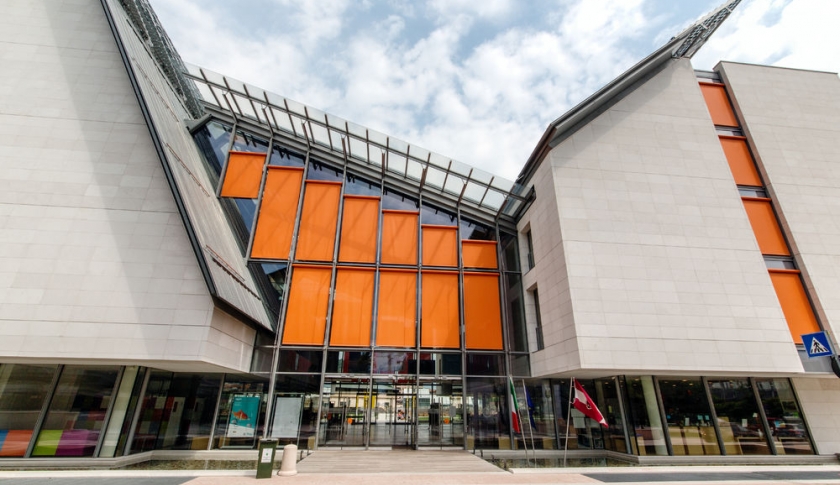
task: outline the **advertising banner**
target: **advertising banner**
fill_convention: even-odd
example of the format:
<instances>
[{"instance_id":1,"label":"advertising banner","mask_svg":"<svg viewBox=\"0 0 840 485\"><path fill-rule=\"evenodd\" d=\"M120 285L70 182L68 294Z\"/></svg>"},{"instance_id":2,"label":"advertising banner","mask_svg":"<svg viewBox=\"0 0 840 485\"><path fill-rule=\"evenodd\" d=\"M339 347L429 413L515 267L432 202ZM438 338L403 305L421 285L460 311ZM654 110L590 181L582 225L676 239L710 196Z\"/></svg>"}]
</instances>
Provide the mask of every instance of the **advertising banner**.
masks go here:
<instances>
[{"instance_id":1,"label":"advertising banner","mask_svg":"<svg viewBox=\"0 0 840 485\"><path fill-rule=\"evenodd\" d=\"M260 404L260 396L242 395L234 395L231 401L231 407L226 434L229 438L242 437L249 438L255 436Z\"/></svg>"}]
</instances>

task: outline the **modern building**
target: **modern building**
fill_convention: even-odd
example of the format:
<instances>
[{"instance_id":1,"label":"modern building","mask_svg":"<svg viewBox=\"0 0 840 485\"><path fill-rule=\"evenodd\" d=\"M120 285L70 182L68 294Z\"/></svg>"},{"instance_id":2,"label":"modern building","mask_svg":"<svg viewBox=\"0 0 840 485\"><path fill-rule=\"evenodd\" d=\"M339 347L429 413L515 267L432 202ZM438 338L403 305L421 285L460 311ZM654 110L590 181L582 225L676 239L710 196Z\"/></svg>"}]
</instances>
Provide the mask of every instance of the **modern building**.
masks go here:
<instances>
[{"instance_id":1,"label":"modern building","mask_svg":"<svg viewBox=\"0 0 840 485\"><path fill-rule=\"evenodd\" d=\"M463 449L571 449L636 460L755 455L824 455L840 454L840 380L834 357L808 359L802 335L824 330L836 346L840 314L840 85L837 74L720 62L713 72L695 72L689 59L739 1L722 6L551 124L513 182L233 79L182 62L146 0L11 0L0 20L0 441L0 466L50 457L116 459L172 450L252 449L263 435L304 448L429 447ZM605 428L568 407L570 378L578 379L608 420ZM520 404L521 433L511 423L511 381Z\"/></svg>"}]
</instances>

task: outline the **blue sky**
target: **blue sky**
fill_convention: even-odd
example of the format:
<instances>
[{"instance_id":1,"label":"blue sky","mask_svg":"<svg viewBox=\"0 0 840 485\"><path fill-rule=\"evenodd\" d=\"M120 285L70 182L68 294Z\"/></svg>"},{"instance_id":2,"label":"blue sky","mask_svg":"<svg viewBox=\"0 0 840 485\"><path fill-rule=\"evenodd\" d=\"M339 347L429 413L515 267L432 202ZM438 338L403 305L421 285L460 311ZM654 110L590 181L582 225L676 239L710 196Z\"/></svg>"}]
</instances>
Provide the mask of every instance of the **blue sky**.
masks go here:
<instances>
[{"instance_id":1,"label":"blue sky","mask_svg":"<svg viewBox=\"0 0 840 485\"><path fill-rule=\"evenodd\" d=\"M722 2L715 0L432 0L426 2L399 0L319 0L315 1L269 0L149 0L183 59L507 178L514 179L550 121L558 117ZM839 2L835 0L745 0L693 59L694 68L711 69L720 59L836 72L840 70Z\"/></svg>"}]
</instances>

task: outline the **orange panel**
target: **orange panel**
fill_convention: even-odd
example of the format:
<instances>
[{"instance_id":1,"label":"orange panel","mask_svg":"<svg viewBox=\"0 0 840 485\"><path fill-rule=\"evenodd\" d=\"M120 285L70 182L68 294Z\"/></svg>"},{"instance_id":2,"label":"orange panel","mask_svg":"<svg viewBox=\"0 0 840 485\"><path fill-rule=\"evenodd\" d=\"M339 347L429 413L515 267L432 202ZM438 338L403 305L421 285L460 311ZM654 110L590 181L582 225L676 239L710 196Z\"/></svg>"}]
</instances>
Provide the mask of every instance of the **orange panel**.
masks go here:
<instances>
[{"instance_id":1,"label":"orange panel","mask_svg":"<svg viewBox=\"0 0 840 485\"><path fill-rule=\"evenodd\" d=\"M753 159L747 146L745 138L735 137L721 136L720 140L736 184L748 186L763 186L762 182L758 173Z\"/></svg>"},{"instance_id":2,"label":"orange panel","mask_svg":"<svg viewBox=\"0 0 840 485\"><path fill-rule=\"evenodd\" d=\"M295 257L300 260L327 261L332 261L333 257L339 206L341 194L341 182L317 181L310 180L306 182L305 192Z\"/></svg>"},{"instance_id":3,"label":"orange panel","mask_svg":"<svg viewBox=\"0 0 840 485\"><path fill-rule=\"evenodd\" d=\"M457 253L457 226L446 226L422 225L423 237L423 260L422 262L424 266L457 266L458 262Z\"/></svg>"},{"instance_id":4,"label":"orange panel","mask_svg":"<svg viewBox=\"0 0 840 485\"><path fill-rule=\"evenodd\" d=\"M375 269L371 268L351 268L341 267L337 272L330 341L331 346L370 346L374 282Z\"/></svg>"},{"instance_id":5,"label":"orange panel","mask_svg":"<svg viewBox=\"0 0 840 485\"><path fill-rule=\"evenodd\" d=\"M465 337L466 349L503 350L502 338L501 313L499 285L499 275L495 273L464 273Z\"/></svg>"},{"instance_id":6,"label":"orange panel","mask_svg":"<svg viewBox=\"0 0 840 485\"><path fill-rule=\"evenodd\" d=\"M496 241L472 240L462 240L462 258L464 267L474 268L497 269L498 265L497 260L496 245Z\"/></svg>"},{"instance_id":7,"label":"orange panel","mask_svg":"<svg viewBox=\"0 0 840 485\"><path fill-rule=\"evenodd\" d=\"M416 293L417 275L416 271L380 270L378 310L378 319L376 341L376 346L403 347L414 347L416 340Z\"/></svg>"},{"instance_id":8,"label":"orange panel","mask_svg":"<svg viewBox=\"0 0 840 485\"><path fill-rule=\"evenodd\" d=\"M742 198L747 214L754 232L761 252L766 255L789 255L790 253L781 231L775 217L775 215L769 199L759 198Z\"/></svg>"},{"instance_id":9,"label":"orange panel","mask_svg":"<svg viewBox=\"0 0 840 485\"><path fill-rule=\"evenodd\" d=\"M405 211L383 210L381 262L387 264L402 264L417 265L418 230L418 221L419 213L415 211Z\"/></svg>"},{"instance_id":10,"label":"orange panel","mask_svg":"<svg viewBox=\"0 0 840 485\"><path fill-rule=\"evenodd\" d=\"M801 335L820 331L819 327L800 279L798 271L770 270L770 276L793 339L795 343L802 343Z\"/></svg>"},{"instance_id":11,"label":"orange panel","mask_svg":"<svg viewBox=\"0 0 840 485\"><path fill-rule=\"evenodd\" d=\"M339 262L375 262L379 211L379 197L345 195L344 202L341 236L339 252Z\"/></svg>"},{"instance_id":12,"label":"orange panel","mask_svg":"<svg viewBox=\"0 0 840 485\"><path fill-rule=\"evenodd\" d=\"M251 258L280 259L288 259L294 227L303 172L303 168L269 166L268 169L261 203L258 215L251 254Z\"/></svg>"},{"instance_id":13,"label":"orange panel","mask_svg":"<svg viewBox=\"0 0 840 485\"><path fill-rule=\"evenodd\" d=\"M459 316L458 273L452 272L433 272L423 271L422 276L421 326L421 347L450 348L460 348Z\"/></svg>"},{"instance_id":14,"label":"orange panel","mask_svg":"<svg viewBox=\"0 0 840 485\"><path fill-rule=\"evenodd\" d=\"M33 430L9 430L1 444L0 451L0 457L22 457L24 456L32 435Z\"/></svg>"},{"instance_id":15,"label":"orange panel","mask_svg":"<svg viewBox=\"0 0 840 485\"><path fill-rule=\"evenodd\" d=\"M256 198L259 193L259 189L266 157L266 153L250 152L237 152L231 151L229 157L220 196L224 197L243 198Z\"/></svg>"},{"instance_id":16,"label":"orange panel","mask_svg":"<svg viewBox=\"0 0 840 485\"><path fill-rule=\"evenodd\" d=\"M725 88L722 84L700 83L700 87L710 113L714 125L734 127L740 126L732 110Z\"/></svg>"},{"instance_id":17,"label":"orange panel","mask_svg":"<svg viewBox=\"0 0 840 485\"><path fill-rule=\"evenodd\" d=\"M329 296L330 282L332 272L330 267L305 266L295 265L293 269L289 298L282 343L287 344L312 345L323 345Z\"/></svg>"}]
</instances>

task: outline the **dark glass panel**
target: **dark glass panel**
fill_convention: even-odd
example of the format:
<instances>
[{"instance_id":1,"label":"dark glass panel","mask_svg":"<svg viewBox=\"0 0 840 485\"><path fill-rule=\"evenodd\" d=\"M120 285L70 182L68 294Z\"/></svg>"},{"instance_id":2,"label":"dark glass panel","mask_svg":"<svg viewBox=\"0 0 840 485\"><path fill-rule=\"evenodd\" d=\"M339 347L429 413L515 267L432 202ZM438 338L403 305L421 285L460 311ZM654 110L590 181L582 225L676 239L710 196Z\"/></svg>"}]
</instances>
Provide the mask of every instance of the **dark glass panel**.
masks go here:
<instances>
[{"instance_id":1,"label":"dark glass panel","mask_svg":"<svg viewBox=\"0 0 840 485\"><path fill-rule=\"evenodd\" d=\"M729 380L712 380L708 381L726 455L757 455L770 454L769 446L763 430L758 408L752 388L747 379L733 379Z\"/></svg>"},{"instance_id":2,"label":"dark glass panel","mask_svg":"<svg viewBox=\"0 0 840 485\"><path fill-rule=\"evenodd\" d=\"M284 349L280 351L277 372L297 372L320 373L323 360L323 352L320 350L306 350Z\"/></svg>"},{"instance_id":3,"label":"dark glass panel","mask_svg":"<svg viewBox=\"0 0 840 485\"><path fill-rule=\"evenodd\" d=\"M267 384L267 379L251 376L226 374L219 402L219 409L213 441L213 448L253 448L262 434L262 428L265 422L265 412ZM252 433L247 427L243 427L232 421L237 418L231 414L244 410L244 408L257 409L256 427ZM283 376L278 376L277 388L282 389Z\"/></svg>"},{"instance_id":4,"label":"dark glass panel","mask_svg":"<svg viewBox=\"0 0 840 485\"><path fill-rule=\"evenodd\" d=\"M217 182L227 158L228 149L230 142L232 128L229 126L216 121L210 121L195 133L194 139L203 157L214 184Z\"/></svg>"},{"instance_id":5,"label":"dark glass panel","mask_svg":"<svg viewBox=\"0 0 840 485\"><path fill-rule=\"evenodd\" d=\"M141 417L135 430L132 453L156 449L207 450L214 412L219 390L221 375L206 374L174 373L154 371L151 375L141 410Z\"/></svg>"},{"instance_id":6,"label":"dark glass panel","mask_svg":"<svg viewBox=\"0 0 840 485\"><path fill-rule=\"evenodd\" d=\"M471 353L466 355L466 361L467 375L478 375L497 376L505 374L504 367L504 354L477 354Z\"/></svg>"},{"instance_id":7,"label":"dark glass panel","mask_svg":"<svg viewBox=\"0 0 840 485\"><path fill-rule=\"evenodd\" d=\"M519 377L530 377L530 359L528 354L512 354L510 358L511 358L511 375Z\"/></svg>"},{"instance_id":8,"label":"dark glass panel","mask_svg":"<svg viewBox=\"0 0 840 485\"><path fill-rule=\"evenodd\" d=\"M281 310L285 292L286 277L288 265L287 263L250 263L249 267L257 283L263 298L264 305L269 313L271 322L273 328L275 327Z\"/></svg>"},{"instance_id":9,"label":"dark glass panel","mask_svg":"<svg viewBox=\"0 0 840 485\"><path fill-rule=\"evenodd\" d=\"M488 225L476 222L462 216L459 226L460 234L462 239L496 241L496 229Z\"/></svg>"},{"instance_id":10,"label":"dark glass panel","mask_svg":"<svg viewBox=\"0 0 840 485\"><path fill-rule=\"evenodd\" d=\"M503 271L520 272L518 242L516 236L510 233L502 232L500 235L500 240L502 248L502 255Z\"/></svg>"},{"instance_id":11,"label":"dark glass panel","mask_svg":"<svg viewBox=\"0 0 840 485\"><path fill-rule=\"evenodd\" d=\"M56 371L57 366L50 365L1 364L0 369L0 457L23 457L30 441L35 426Z\"/></svg>"},{"instance_id":12,"label":"dark glass panel","mask_svg":"<svg viewBox=\"0 0 840 485\"><path fill-rule=\"evenodd\" d=\"M440 208L429 204L423 203L421 209L421 224L455 226L457 223L457 218L455 212Z\"/></svg>"},{"instance_id":13,"label":"dark glass panel","mask_svg":"<svg viewBox=\"0 0 840 485\"><path fill-rule=\"evenodd\" d=\"M118 374L118 368L109 366L95 367L65 366L62 372L54 395L40 431L31 456L61 456L92 457L105 423L105 417L112 400L112 395Z\"/></svg>"},{"instance_id":14,"label":"dark glass panel","mask_svg":"<svg viewBox=\"0 0 840 485\"><path fill-rule=\"evenodd\" d=\"M527 434L525 438L527 442L523 444L523 435L516 435L517 449L529 448L533 447L537 449L559 449L558 441L556 435L554 406L551 387L549 381L526 382L523 389L523 381L516 379L515 384L523 428Z\"/></svg>"},{"instance_id":15,"label":"dark glass panel","mask_svg":"<svg viewBox=\"0 0 840 485\"><path fill-rule=\"evenodd\" d=\"M377 352L374 354L373 369L373 374L416 374L416 361L414 352Z\"/></svg>"},{"instance_id":16,"label":"dark glass panel","mask_svg":"<svg viewBox=\"0 0 840 485\"><path fill-rule=\"evenodd\" d=\"M264 139L247 132L238 129L236 135L233 141L232 151L268 153L268 142Z\"/></svg>"},{"instance_id":17,"label":"dark glass panel","mask_svg":"<svg viewBox=\"0 0 840 485\"><path fill-rule=\"evenodd\" d=\"M326 371L328 373L359 373L368 374L371 369L371 352L332 351L328 353Z\"/></svg>"},{"instance_id":18,"label":"dark glass panel","mask_svg":"<svg viewBox=\"0 0 840 485\"><path fill-rule=\"evenodd\" d=\"M505 308L507 315L507 321L508 343L510 350L518 352L527 352L528 348L527 331L525 319L521 279L520 273L505 273L507 301Z\"/></svg>"},{"instance_id":19,"label":"dark glass panel","mask_svg":"<svg viewBox=\"0 0 840 485\"><path fill-rule=\"evenodd\" d=\"M605 450L626 453L630 452L626 442L624 430L624 420L620 412L616 380L612 378L594 379L595 380L583 379L577 380L592 399L597 407L601 412L608 424L606 428L572 407L569 415L569 405L570 399L569 392L570 380L563 380L556 384L554 392L556 409L558 414L558 428L561 442L566 443L566 433L568 429L568 449L580 449ZM571 417L571 421L567 422L567 417ZM664 438L662 442L664 448Z\"/></svg>"},{"instance_id":20,"label":"dark glass panel","mask_svg":"<svg viewBox=\"0 0 840 485\"><path fill-rule=\"evenodd\" d=\"M249 236L253 230L254 222L257 209L257 199L232 198L232 199L238 212L238 215L241 220L241 225Z\"/></svg>"},{"instance_id":21,"label":"dark glass panel","mask_svg":"<svg viewBox=\"0 0 840 485\"><path fill-rule=\"evenodd\" d=\"M417 197L408 196L394 190L386 186L384 189L384 193L382 199L382 209L387 210L402 210L415 211L419 209L419 203Z\"/></svg>"},{"instance_id":22,"label":"dark glass panel","mask_svg":"<svg viewBox=\"0 0 840 485\"><path fill-rule=\"evenodd\" d=\"M632 417L635 441L634 445L639 455L667 455L668 453L665 441L661 417L659 410L654 382L652 376L626 376L626 388L628 400L627 404L629 413Z\"/></svg>"},{"instance_id":23,"label":"dark glass panel","mask_svg":"<svg viewBox=\"0 0 840 485\"><path fill-rule=\"evenodd\" d=\"M814 454L809 435L789 379L783 378L773 379L756 379L755 383L770 427L771 436L775 443L777 454Z\"/></svg>"},{"instance_id":24,"label":"dark glass panel","mask_svg":"<svg viewBox=\"0 0 840 485\"><path fill-rule=\"evenodd\" d=\"M251 362L251 372L259 374L267 374L271 372L271 364L273 357L274 336L262 331L258 331L255 338L254 351Z\"/></svg>"},{"instance_id":25,"label":"dark glass panel","mask_svg":"<svg viewBox=\"0 0 840 485\"><path fill-rule=\"evenodd\" d=\"M419 360L419 373L422 375L462 375L461 353L435 353L421 352Z\"/></svg>"},{"instance_id":26,"label":"dark glass panel","mask_svg":"<svg viewBox=\"0 0 840 485\"><path fill-rule=\"evenodd\" d=\"M280 145L274 144L269 161L270 165L280 166L303 167L305 163L305 157Z\"/></svg>"},{"instance_id":27,"label":"dark glass panel","mask_svg":"<svg viewBox=\"0 0 840 485\"><path fill-rule=\"evenodd\" d=\"M340 169L324 163L310 159L310 162L307 174L307 179L310 180L335 181L343 182L343 171Z\"/></svg>"},{"instance_id":28,"label":"dark glass panel","mask_svg":"<svg viewBox=\"0 0 840 485\"><path fill-rule=\"evenodd\" d=\"M381 196L381 188L379 184L367 180L353 174L348 173L344 186L345 194L369 196L375 196L377 197Z\"/></svg>"},{"instance_id":29,"label":"dark glass panel","mask_svg":"<svg viewBox=\"0 0 840 485\"><path fill-rule=\"evenodd\" d=\"M683 378L659 379L659 385L667 421L668 431L672 445L674 455L719 455L720 451L705 390L699 377Z\"/></svg>"},{"instance_id":30,"label":"dark glass panel","mask_svg":"<svg viewBox=\"0 0 840 485\"><path fill-rule=\"evenodd\" d=\"M464 405L466 412L467 434L466 440L467 449L510 449L509 424L511 414L506 396L507 379L501 378L467 378L464 399Z\"/></svg>"}]
</instances>

